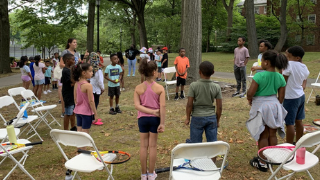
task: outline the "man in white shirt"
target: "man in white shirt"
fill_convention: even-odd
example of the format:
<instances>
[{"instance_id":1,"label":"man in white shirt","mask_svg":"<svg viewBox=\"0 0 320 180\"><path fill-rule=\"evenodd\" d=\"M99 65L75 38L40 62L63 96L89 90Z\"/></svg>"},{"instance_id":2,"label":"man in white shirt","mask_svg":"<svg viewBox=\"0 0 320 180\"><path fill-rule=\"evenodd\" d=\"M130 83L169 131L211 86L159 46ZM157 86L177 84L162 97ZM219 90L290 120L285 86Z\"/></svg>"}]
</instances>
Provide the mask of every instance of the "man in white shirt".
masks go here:
<instances>
[{"instance_id":1,"label":"man in white shirt","mask_svg":"<svg viewBox=\"0 0 320 180\"><path fill-rule=\"evenodd\" d=\"M306 65L301 63L304 55L304 51L302 47L298 46L293 46L286 51L286 55L288 59L289 63L287 69L283 70L283 75L286 81L287 81L285 97L283 104L284 108L288 111L288 113L285 119L286 125L286 142L293 144L294 140L295 132L296 128L296 142L302 137L303 133L303 129L304 129L302 121L305 117L305 112L304 108L305 100L305 95L304 90L306 86L307 79L310 73Z\"/></svg>"}]
</instances>

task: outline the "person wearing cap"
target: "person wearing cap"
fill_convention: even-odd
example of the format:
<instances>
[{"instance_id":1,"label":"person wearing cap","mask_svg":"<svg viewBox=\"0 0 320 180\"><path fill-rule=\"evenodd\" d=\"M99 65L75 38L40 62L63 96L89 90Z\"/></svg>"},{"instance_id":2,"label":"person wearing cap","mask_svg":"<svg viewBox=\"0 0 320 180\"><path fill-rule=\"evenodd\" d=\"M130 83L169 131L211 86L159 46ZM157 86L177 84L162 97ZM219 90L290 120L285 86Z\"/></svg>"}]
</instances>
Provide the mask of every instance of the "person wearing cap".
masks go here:
<instances>
[{"instance_id":1,"label":"person wearing cap","mask_svg":"<svg viewBox=\"0 0 320 180\"><path fill-rule=\"evenodd\" d=\"M146 47L142 47L140 50L140 59L139 63L140 61L141 63L142 59L146 58L150 60L150 56L147 54L146 54L147 52L147 48ZM143 83L145 79L144 75L142 73L141 75L141 83Z\"/></svg>"},{"instance_id":2,"label":"person wearing cap","mask_svg":"<svg viewBox=\"0 0 320 180\"><path fill-rule=\"evenodd\" d=\"M147 53L150 58L150 60L154 61L155 59L155 55L153 53L153 49L151 48L149 48Z\"/></svg>"},{"instance_id":3,"label":"person wearing cap","mask_svg":"<svg viewBox=\"0 0 320 180\"><path fill-rule=\"evenodd\" d=\"M132 70L132 76L135 76L136 65L136 61L137 61L136 57L139 53L139 52L136 48L135 50L135 46L136 45L132 44L129 49L128 48L125 52L125 55L127 59L128 67L128 75L126 76L130 77L131 75L131 68Z\"/></svg>"},{"instance_id":4,"label":"person wearing cap","mask_svg":"<svg viewBox=\"0 0 320 180\"><path fill-rule=\"evenodd\" d=\"M168 48L166 47L164 47L162 48L163 52L163 56L161 62L163 63L161 64L162 70L162 75L163 73L164 68L166 68L168 67L168 53L167 55ZM166 77L165 78L166 80Z\"/></svg>"}]
</instances>

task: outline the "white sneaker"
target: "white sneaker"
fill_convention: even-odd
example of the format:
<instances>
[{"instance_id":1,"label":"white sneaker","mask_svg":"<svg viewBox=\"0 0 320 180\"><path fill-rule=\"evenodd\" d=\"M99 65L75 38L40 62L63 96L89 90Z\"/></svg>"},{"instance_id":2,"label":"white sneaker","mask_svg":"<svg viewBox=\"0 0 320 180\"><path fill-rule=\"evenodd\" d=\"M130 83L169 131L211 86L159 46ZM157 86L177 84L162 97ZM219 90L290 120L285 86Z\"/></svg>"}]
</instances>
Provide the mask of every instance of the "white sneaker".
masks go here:
<instances>
[{"instance_id":1,"label":"white sneaker","mask_svg":"<svg viewBox=\"0 0 320 180\"><path fill-rule=\"evenodd\" d=\"M47 94L47 91L45 91L42 93Z\"/></svg>"},{"instance_id":2,"label":"white sneaker","mask_svg":"<svg viewBox=\"0 0 320 180\"><path fill-rule=\"evenodd\" d=\"M123 91L121 87L120 89L120 92Z\"/></svg>"},{"instance_id":3,"label":"white sneaker","mask_svg":"<svg viewBox=\"0 0 320 180\"><path fill-rule=\"evenodd\" d=\"M122 88L122 91L125 91L125 88Z\"/></svg>"},{"instance_id":4,"label":"white sneaker","mask_svg":"<svg viewBox=\"0 0 320 180\"><path fill-rule=\"evenodd\" d=\"M53 92L51 90L47 90L48 93Z\"/></svg>"}]
</instances>

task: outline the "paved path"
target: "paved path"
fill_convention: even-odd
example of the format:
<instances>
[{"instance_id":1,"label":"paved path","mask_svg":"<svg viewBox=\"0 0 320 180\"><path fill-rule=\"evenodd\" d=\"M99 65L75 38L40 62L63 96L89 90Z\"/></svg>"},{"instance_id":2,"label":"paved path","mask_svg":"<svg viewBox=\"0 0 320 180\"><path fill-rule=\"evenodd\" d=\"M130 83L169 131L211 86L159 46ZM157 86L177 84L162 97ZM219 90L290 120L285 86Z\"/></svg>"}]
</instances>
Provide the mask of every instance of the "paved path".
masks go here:
<instances>
[{"instance_id":1,"label":"paved path","mask_svg":"<svg viewBox=\"0 0 320 180\"><path fill-rule=\"evenodd\" d=\"M21 74L19 73L14 75L1 78L0 79L0 88L2 88L16 85L20 83L22 83L21 76Z\"/></svg>"}]
</instances>

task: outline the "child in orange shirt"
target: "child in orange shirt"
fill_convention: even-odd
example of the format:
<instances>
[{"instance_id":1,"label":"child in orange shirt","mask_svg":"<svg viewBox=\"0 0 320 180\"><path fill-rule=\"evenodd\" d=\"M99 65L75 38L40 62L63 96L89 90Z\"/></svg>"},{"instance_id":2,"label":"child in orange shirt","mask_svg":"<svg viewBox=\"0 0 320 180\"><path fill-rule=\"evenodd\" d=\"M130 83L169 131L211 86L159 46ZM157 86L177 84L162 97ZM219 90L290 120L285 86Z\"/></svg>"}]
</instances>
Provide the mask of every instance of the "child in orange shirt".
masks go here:
<instances>
[{"instance_id":1,"label":"child in orange shirt","mask_svg":"<svg viewBox=\"0 0 320 180\"><path fill-rule=\"evenodd\" d=\"M177 83L176 90L176 95L174 100L178 100L179 98L178 94L179 88L180 84L181 86L181 92L180 99L184 99L185 98L184 93L184 86L186 83L187 74L187 70L190 66L189 64L189 60L185 55L185 50L184 48L180 48L179 51L179 56L177 57L176 58L174 62L176 70Z\"/></svg>"}]
</instances>

